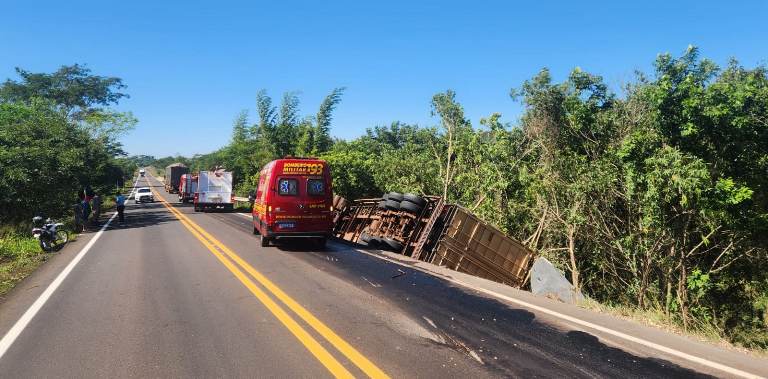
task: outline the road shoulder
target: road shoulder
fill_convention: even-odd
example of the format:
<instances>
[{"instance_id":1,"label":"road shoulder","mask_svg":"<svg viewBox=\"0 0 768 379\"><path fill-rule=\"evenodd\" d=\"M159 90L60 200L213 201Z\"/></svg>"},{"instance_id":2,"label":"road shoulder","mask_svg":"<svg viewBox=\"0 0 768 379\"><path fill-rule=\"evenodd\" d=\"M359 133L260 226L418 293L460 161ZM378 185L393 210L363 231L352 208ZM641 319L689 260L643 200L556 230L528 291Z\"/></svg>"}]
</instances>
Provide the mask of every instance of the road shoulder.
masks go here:
<instances>
[{"instance_id":1,"label":"road shoulder","mask_svg":"<svg viewBox=\"0 0 768 379\"><path fill-rule=\"evenodd\" d=\"M38 298L62 271L97 234L99 228L105 224L112 213L107 213L102 216L100 225L89 232L79 234L75 240L69 242L58 252L50 253L46 261L20 282L4 296L0 300L0 337L5 334Z\"/></svg>"}]
</instances>

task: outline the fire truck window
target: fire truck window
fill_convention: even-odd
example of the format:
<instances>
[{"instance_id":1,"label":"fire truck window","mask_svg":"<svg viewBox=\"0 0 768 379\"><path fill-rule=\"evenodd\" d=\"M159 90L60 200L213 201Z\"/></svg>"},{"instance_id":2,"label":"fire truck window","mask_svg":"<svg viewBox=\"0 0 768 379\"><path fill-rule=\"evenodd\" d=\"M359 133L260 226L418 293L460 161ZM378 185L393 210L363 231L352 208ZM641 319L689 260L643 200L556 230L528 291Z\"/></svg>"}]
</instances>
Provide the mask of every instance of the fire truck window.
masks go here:
<instances>
[{"instance_id":1,"label":"fire truck window","mask_svg":"<svg viewBox=\"0 0 768 379\"><path fill-rule=\"evenodd\" d=\"M278 183L278 193L281 195L289 195L293 196L298 195L298 181L295 179L280 179Z\"/></svg>"},{"instance_id":2,"label":"fire truck window","mask_svg":"<svg viewBox=\"0 0 768 379\"><path fill-rule=\"evenodd\" d=\"M324 185L324 181L321 179L311 179L307 180L307 185L308 189L307 190L308 194L314 196L323 195L325 194Z\"/></svg>"}]
</instances>

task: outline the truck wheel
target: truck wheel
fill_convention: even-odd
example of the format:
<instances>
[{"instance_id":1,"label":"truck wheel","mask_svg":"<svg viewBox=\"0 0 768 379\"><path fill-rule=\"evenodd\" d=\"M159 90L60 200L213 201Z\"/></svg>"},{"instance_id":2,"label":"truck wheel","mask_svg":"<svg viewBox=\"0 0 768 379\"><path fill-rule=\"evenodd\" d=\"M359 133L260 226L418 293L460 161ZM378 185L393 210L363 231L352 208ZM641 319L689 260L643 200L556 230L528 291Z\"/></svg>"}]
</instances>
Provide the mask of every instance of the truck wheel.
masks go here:
<instances>
[{"instance_id":1,"label":"truck wheel","mask_svg":"<svg viewBox=\"0 0 768 379\"><path fill-rule=\"evenodd\" d=\"M387 200L385 204L386 209L393 210L399 210L401 206L399 201L393 200Z\"/></svg>"},{"instance_id":2,"label":"truck wheel","mask_svg":"<svg viewBox=\"0 0 768 379\"><path fill-rule=\"evenodd\" d=\"M258 229L258 227L257 229L255 225L253 228L253 234L255 235L259 235L260 233Z\"/></svg>"},{"instance_id":3,"label":"truck wheel","mask_svg":"<svg viewBox=\"0 0 768 379\"><path fill-rule=\"evenodd\" d=\"M369 243L371 240L371 235L368 235L370 234L363 232L359 237L359 241L361 241L365 243Z\"/></svg>"},{"instance_id":4,"label":"truck wheel","mask_svg":"<svg viewBox=\"0 0 768 379\"><path fill-rule=\"evenodd\" d=\"M261 247L268 247L270 243L270 239L262 234L261 236L260 234L260 243Z\"/></svg>"},{"instance_id":5,"label":"truck wheel","mask_svg":"<svg viewBox=\"0 0 768 379\"><path fill-rule=\"evenodd\" d=\"M383 238L382 240L387 248L392 251L395 252L399 253L403 248L403 244L400 242L391 238Z\"/></svg>"},{"instance_id":6,"label":"truck wheel","mask_svg":"<svg viewBox=\"0 0 768 379\"><path fill-rule=\"evenodd\" d=\"M406 211L415 215L419 215L423 208L420 206L411 202L406 200L398 204L400 205L400 209Z\"/></svg>"},{"instance_id":7,"label":"truck wheel","mask_svg":"<svg viewBox=\"0 0 768 379\"><path fill-rule=\"evenodd\" d=\"M403 200L404 198L403 194L396 192L390 192L387 197L388 200L393 200L399 202Z\"/></svg>"},{"instance_id":8,"label":"truck wheel","mask_svg":"<svg viewBox=\"0 0 768 379\"><path fill-rule=\"evenodd\" d=\"M422 207L426 204L426 200L419 196L415 194L409 193L407 193L403 195L403 200L417 205L421 207Z\"/></svg>"}]
</instances>

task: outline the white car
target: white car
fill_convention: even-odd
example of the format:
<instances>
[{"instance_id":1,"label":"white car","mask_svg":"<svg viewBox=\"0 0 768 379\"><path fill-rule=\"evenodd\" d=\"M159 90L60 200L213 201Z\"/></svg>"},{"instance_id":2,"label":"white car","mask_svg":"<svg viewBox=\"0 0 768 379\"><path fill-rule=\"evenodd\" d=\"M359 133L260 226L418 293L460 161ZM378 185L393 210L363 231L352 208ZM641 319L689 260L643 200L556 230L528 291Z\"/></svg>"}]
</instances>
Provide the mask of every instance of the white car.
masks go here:
<instances>
[{"instance_id":1,"label":"white car","mask_svg":"<svg viewBox=\"0 0 768 379\"><path fill-rule=\"evenodd\" d=\"M144 202L154 202L154 196L149 187L140 187L142 188L138 188L134 196L136 204Z\"/></svg>"}]
</instances>

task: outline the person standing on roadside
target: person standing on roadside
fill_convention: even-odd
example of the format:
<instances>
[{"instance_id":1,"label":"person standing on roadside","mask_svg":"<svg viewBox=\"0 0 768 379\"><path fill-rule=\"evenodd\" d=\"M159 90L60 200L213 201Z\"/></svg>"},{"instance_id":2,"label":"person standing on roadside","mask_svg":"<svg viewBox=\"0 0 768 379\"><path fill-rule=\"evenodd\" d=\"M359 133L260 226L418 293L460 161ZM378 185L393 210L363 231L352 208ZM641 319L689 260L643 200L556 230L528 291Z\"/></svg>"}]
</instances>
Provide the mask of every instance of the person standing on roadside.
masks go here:
<instances>
[{"instance_id":1,"label":"person standing on roadside","mask_svg":"<svg viewBox=\"0 0 768 379\"><path fill-rule=\"evenodd\" d=\"M92 200L93 215L92 222L94 224L98 224L98 221L100 217L101 209L101 198L99 194L95 192L94 193Z\"/></svg>"},{"instance_id":2,"label":"person standing on roadside","mask_svg":"<svg viewBox=\"0 0 768 379\"><path fill-rule=\"evenodd\" d=\"M118 193L115 200L117 212L118 212L118 219L120 223L124 223L125 197L119 192Z\"/></svg>"},{"instance_id":3,"label":"person standing on roadside","mask_svg":"<svg viewBox=\"0 0 768 379\"><path fill-rule=\"evenodd\" d=\"M73 206L74 216L74 230L77 234L83 231L83 225L84 223L82 217L83 214L82 203L83 200L79 197Z\"/></svg>"},{"instance_id":4,"label":"person standing on roadside","mask_svg":"<svg viewBox=\"0 0 768 379\"><path fill-rule=\"evenodd\" d=\"M89 219L91 212L91 206L89 200L91 199L86 196L83 199L81 203L82 207L82 212L83 232L87 231L87 230Z\"/></svg>"}]
</instances>

